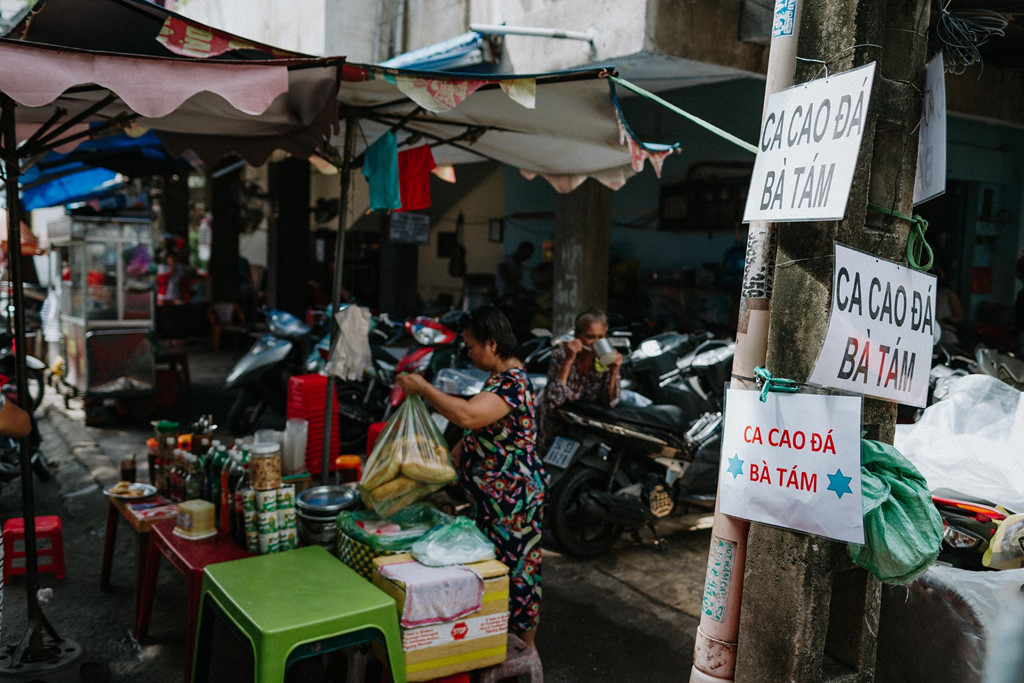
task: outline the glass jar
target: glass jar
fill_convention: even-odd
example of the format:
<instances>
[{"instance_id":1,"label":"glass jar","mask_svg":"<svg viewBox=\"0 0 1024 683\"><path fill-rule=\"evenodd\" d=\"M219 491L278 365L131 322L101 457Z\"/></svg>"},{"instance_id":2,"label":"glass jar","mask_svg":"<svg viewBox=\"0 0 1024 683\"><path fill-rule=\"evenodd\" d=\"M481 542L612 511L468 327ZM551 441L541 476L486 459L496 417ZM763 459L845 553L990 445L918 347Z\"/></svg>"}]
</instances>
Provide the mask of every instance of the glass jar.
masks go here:
<instances>
[{"instance_id":1,"label":"glass jar","mask_svg":"<svg viewBox=\"0 0 1024 683\"><path fill-rule=\"evenodd\" d=\"M249 474L252 487L256 490L266 490L275 489L281 485L281 449L279 444L267 442L256 442L249 449Z\"/></svg>"}]
</instances>

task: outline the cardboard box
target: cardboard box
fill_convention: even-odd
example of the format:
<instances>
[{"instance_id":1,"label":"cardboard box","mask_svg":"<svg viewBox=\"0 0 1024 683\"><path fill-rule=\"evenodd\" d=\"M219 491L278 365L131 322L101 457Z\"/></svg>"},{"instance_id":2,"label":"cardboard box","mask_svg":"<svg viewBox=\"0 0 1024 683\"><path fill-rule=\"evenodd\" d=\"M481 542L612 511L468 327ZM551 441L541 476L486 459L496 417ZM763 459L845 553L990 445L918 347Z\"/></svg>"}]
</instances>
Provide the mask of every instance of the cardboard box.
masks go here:
<instances>
[{"instance_id":1,"label":"cardboard box","mask_svg":"<svg viewBox=\"0 0 1024 683\"><path fill-rule=\"evenodd\" d=\"M453 674L499 664L506 659L508 618L508 568L496 559L467 565L477 571L484 579L484 591L481 609L454 621L413 628L401 628L407 681L427 681ZM395 598L400 616L405 605L405 584L381 576L380 569L385 564L412 561L411 553L374 558L373 584Z\"/></svg>"}]
</instances>

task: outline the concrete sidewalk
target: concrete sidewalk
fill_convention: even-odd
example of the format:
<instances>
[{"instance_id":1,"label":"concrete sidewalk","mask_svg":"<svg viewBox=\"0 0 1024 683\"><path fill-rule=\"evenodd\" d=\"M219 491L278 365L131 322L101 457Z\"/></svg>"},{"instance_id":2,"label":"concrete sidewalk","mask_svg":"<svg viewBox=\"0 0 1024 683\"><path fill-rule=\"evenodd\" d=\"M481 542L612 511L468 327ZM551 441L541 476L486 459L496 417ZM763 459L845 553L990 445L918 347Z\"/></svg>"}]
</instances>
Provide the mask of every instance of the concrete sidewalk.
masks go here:
<instances>
[{"instance_id":1,"label":"concrete sidewalk","mask_svg":"<svg viewBox=\"0 0 1024 683\"><path fill-rule=\"evenodd\" d=\"M100 591L99 580L107 505L102 489L119 480L119 459L138 454L138 478L146 481L145 440L153 431L147 422L124 423L102 428L84 426L84 413L49 392L42 411L43 451L54 466L54 480L46 483L36 482L36 514L56 514L62 517L68 568L67 578L56 582L49 573L41 575L42 583L54 588L55 600L43 609L60 634L78 642L84 649L83 661L95 662L109 669L111 681L177 681L183 679L185 593L183 577L165 566L160 573L149 637L141 646L131 637L134 565L134 533L125 522L120 522L110 592ZM538 641L548 683L637 680L672 681L688 676L699 611L710 530L694 530L678 519L662 529L669 542L663 553L646 537L639 544L625 537L608 556L585 562L545 549L543 618ZM194 400L153 417L173 417L184 422L211 411L221 422L231 402L222 390L223 379L236 358L199 349L190 356ZM24 632L26 607L23 578L15 577L7 588L3 643L12 646ZM17 481L0 495L0 519L21 515L21 496ZM48 680L78 682L78 664Z\"/></svg>"}]
</instances>

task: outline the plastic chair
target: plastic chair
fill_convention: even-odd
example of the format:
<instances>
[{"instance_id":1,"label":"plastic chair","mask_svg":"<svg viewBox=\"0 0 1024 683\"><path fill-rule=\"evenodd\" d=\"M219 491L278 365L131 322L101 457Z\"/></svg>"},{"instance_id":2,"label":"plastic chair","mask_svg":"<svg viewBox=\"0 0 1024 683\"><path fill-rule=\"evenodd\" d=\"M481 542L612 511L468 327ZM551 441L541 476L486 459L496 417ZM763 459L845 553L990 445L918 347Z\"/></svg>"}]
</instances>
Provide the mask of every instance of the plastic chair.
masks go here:
<instances>
[{"instance_id":1,"label":"plastic chair","mask_svg":"<svg viewBox=\"0 0 1024 683\"><path fill-rule=\"evenodd\" d=\"M209 681L214 627L220 622L226 622L240 639L251 647L254 666L254 682L265 683L283 681L289 665L302 659L371 642L379 642L385 650L393 681L402 683L406 680L404 660L396 606L392 598L343 564L322 547L317 545L280 553L249 558L207 566L204 572L192 681Z\"/></svg>"},{"instance_id":2,"label":"plastic chair","mask_svg":"<svg viewBox=\"0 0 1024 683\"><path fill-rule=\"evenodd\" d=\"M248 331L244 313L239 305L233 302L214 302L209 304L207 312L211 327L214 351L219 350L221 334L225 332L232 332L246 335Z\"/></svg>"},{"instance_id":3,"label":"plastic chair","mask_svg":"<svg viewBox=\"0 0 1024 683\"><path fill-rule=\"evenodd\" d=\"M36 543L38 572L53 572L56 579L63 579L65 575L65 563L63 545L61 519L57 516L40 516L35 518ZM25 529L23 518L11 518L3 526L3 544L6 551L3 555L3 577L5 584L10 576L23 575L27 572L25 547L24 543Z\"/></svg>"}]
</instances>

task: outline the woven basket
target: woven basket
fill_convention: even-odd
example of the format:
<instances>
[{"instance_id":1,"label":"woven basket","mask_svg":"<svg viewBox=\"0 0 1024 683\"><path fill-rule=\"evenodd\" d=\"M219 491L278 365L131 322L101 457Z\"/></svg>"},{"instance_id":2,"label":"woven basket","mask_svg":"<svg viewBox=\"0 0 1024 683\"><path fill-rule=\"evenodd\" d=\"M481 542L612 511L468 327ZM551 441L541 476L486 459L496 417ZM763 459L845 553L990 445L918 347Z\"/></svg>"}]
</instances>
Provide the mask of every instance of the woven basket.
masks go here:
<instances>
[{"instance_id":1,"label":"woven basket","mask_svg":"<svg viewBox=\"0 0 1024 683\"><path fill-rule=\"evenodd\" d=\"M337 551L337 555L341 561L368 580L372 580L374 558L395 555L405 551L377 550L351 537L339 528Z\"/></svg>"}]
</instances>

